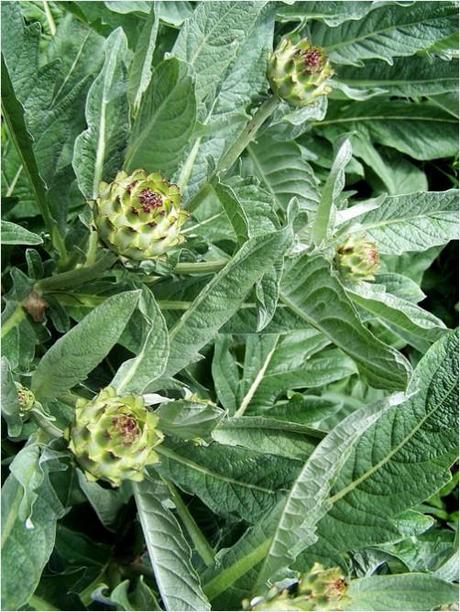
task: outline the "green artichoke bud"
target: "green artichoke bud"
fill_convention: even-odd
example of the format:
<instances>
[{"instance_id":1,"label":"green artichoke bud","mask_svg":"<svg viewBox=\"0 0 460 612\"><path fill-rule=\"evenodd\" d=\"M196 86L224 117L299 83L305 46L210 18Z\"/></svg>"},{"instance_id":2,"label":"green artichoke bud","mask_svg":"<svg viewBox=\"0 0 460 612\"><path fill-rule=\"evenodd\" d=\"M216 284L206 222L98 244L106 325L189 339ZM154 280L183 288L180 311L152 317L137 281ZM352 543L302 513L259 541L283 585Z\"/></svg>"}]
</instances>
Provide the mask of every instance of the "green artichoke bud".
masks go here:
<instances>
[{"instance_id":1,"label":"green artichoke bud","mask_svg":"<svg viewBox=\"0 0 460 612\"><path fill-rule=\"evenodd\" d=\"M21 384L16 382L17 393L19 404L19 413L21 417L25 417L36 405L36 401L34 393L29 389L25 387Z\"/></svg>"},{"instance_id":2,"label":"green artichoke bud","mask_svg":"<svg viewBox=\"0 0 460 612\"><path fill-rule=\"evenodd\" d=\"M301 107L313 103L316 97L330 93L331 89L328 85L329 79L333 76L334 72L325 53L321 48L313 46L307 39L303 39L295 44L290 38L284 38L270 58L268 75L273 92L292 106Z\"/></svg>"},{"instance_id":3,"label":"green artichoke bud","mask_svg":"<svg viewBox=\"0 0 460 612\"><path fill-rule=\"evenodd\" d=\"M315 563L312 569L300 579L295 588L281 589L276 586L272 587L265 597L258 597L250 602L243 602L245 609L258 610L279 610L292 611L296 610L311 611L318 611L341 610L344 604L348 604L349 600L346 596L347 584L338 567L325 570L320 564Z\"/></svg>"},{"instance_id":4,"label":"green artichoke bud","mask_svg":"<svg viewBox=\"0 0 460 612\"><path fill-rule=\"evenodd\" d=\"M119 255L129 259L139 261L158 258L174 246L185 241L179 230L189 215L181 207L181 194L178 186L167 181L158 173L147 174L144 170L139 169L129 175L123 171L118 172L114 181L109 184L101 182L99 195L95 203L94 221L100 237L107 246Z\"/></svg>"},{"instance_id":5,"label":"green artichoke bud","mask_svg":"<svg viewBox=\"0 0 460 612\"><path fill-rule=\"evenodd\" d=\"M106 479L114 486L119 486L123 480L141 481L144 477L144 468L159 461L157 453L152 449L163 441L163 434L157 429L158 417L146 408L142 397L131 395L119 397L113 388L107 387L91 400L78 400L76 408L75 422L71 429L69 446L89 480Z\"/></svg>"},{"instance_id":6,"label":"green artichoke bud","mask_svg":"<svg viewBox=\"0 0 460 612\"><path fill-rule=\"evenodd\" d=\"M362 235L352 235L341 245L337 249L337 261L339 269L347 275L356 280L374 280L375 274L378 270L380 265L380 259L378 250L376 244L368 240Z\"/></svg>"}]
</instances>

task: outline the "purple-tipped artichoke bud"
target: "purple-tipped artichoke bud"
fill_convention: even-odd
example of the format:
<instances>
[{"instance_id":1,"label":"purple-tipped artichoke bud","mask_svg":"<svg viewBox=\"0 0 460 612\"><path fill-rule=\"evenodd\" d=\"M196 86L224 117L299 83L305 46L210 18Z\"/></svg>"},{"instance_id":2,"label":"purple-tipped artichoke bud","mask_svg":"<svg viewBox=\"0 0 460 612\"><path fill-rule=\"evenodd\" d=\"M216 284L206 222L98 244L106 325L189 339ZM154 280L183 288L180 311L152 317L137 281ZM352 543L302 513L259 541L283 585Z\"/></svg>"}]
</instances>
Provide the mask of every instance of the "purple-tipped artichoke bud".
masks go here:
<instances>
[{"instance_id":1,"label":"purple-tipped artichoke bud","mask_svg":"<svg viewBox=\"0 0 460 612\"><path fill-rule=\"evenodd\" d=\"M342 610L345 605L349 604L349 598L347 598L347 584L339 568L324 569L320 564L315 563L311 571L302 576L295 588L280 588L276 585L270 589L265 596L256 598L249 602L245 602L245 609L256 610L274 610L333 611Z\"/></svg>"},{"instance_id":2,"label":"purple-tipped artichoke bud","mask_svg":"<svg viewBox=\"0 0 460 612\"><path fill-rule=\"evenodd\" d=\"M146 408L142 397L133 395L118 396L114 388L107 387L91 400L78 400L76 408L75 420L70 432L70 440L69 447L75 455L78 463L89 480L105 479L115 486L119 486L123 480L143 481L146 466L159 462L159 458L154 448L162 442L164 435L157 429L158 417Z\"/></svg>"},{"instance_id":3,"label":"purple-tipped artichoke bud","mask_svg":"<svg viewBox=\"0 0 460 612\"><path fill-rule=\"evenodd\" d=\"M366 280L373 281L380 265L380 256L376 244L362 235L351 235L345 242L337 248L337 254L336 259L340 271L355 280Z\"/></svg>"},{"instance_id":4,"label":"purple-tipped artichoke bud","mask_svg":"<svg viewBox=\"0 0 460 612\"><path fill-rule=\"evenodd\" d=\"M169 182L158 173L149 174L143 170L139 169L130 174L120 170L111 184L101 182L99 195L95 202L94 221L100 237L105 244L118 255L133 260L140 261L154 259L166 253L173 247L184 241L181 231L181 227L189 216L181 207L181 194L178 186Z\"/></svg>"},{"instance_id":5,"label":"purple-tipped artichoke bud","mask_svg":"<svg viewBox=\"0 0 460 612\"><path fill-rule=\"evenodd\" d=\"M25 387L21 384L16 382L15 384L16 386L19 405L19 413L22 418L28 415L36 405L36 399L34 393L29 389Z\"/></svg>"},{"instance_id":6,"label":"purple-tipped artichoke bud","mask_svg":"<svg viewBox=\"0 0 460 612\"><path fill-rule=\"evenodd\" d=\"M268 75L273 92L279 97L295 107L301 107L313 103L317 97L330 93L329 81L334 72L323 49L312 45L306 38L295 43L289 38L284 38L270 57Z\"/></svg>"}]
</instances>

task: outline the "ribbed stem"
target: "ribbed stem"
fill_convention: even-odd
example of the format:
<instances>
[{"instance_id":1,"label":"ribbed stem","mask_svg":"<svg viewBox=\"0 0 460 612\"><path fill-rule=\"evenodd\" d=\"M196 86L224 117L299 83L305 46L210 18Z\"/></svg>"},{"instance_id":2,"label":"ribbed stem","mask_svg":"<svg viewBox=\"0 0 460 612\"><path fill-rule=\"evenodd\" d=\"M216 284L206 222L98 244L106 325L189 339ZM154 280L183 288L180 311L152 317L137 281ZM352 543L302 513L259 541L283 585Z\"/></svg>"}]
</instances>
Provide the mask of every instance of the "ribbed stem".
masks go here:
<instances>
[{"instance_id":1,"label":"ribbed stem","mask_svg":"<svg viewBox=\"0 0 460 612\"><path fill-rule=\"evenodd\" d=\"M238 138L220 160L214 172L208 180L191 200L186 207L189 212L196 210L208 193L210 184L214 184L219 175L224 175L234 164L248 145L254 138L257 132L265 121L269 118L280 103L280 99L276 96L272 95L261 105Z\"/></svg>"}]
</instances>

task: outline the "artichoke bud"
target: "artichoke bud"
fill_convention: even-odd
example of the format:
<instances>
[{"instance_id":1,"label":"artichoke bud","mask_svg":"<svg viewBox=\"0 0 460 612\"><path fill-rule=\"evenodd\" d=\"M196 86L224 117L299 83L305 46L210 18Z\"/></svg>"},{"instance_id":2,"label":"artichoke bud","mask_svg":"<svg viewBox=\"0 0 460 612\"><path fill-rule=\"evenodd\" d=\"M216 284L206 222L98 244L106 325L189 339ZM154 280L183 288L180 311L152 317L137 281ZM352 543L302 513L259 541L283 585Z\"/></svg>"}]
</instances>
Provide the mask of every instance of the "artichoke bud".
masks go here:
<instances>
[{"instance_id":1,"label":"artichoke bud","mask_svg":"<svg viewBox=\"0 0 460 612\"><path fill-rule=\"evenodd\" d=\"M344 603L347 589L347 584L339 568L324 569L321 564L315 563L310 572L304 575L299 583L299 593L308 600L314 604L313 610L340 610L340 602Z\"/></svg>"},{"instance_id":2,"label":"artichoke bud","mask_svg":"<svg viewBox=\"0 0 460 612\"><path fill-rule=\"evenodd\" d=\"M101 182L99 195L95 202L94 221L100 237L105 244L118 255L136 261L154 259L164 254L172 248L184 241L180 229L188 217L188 213L181 208L181 194L178 186L169 182L158 173L147 174L144 170L139 169L129 175L123 171L119 171L112 183Z\"/></svg>"},{"instance_id":3,"label":"artichoke bud","mask_svg":"<svg viewBox=\"0 0 460 612\"><path fill-rule=\"evenodd\" d=\"M376 244L369 240L364 236L354 236L352 235L341 245L337 249L337 255L336 257L339 269L347 275L356 280L374 280L376 272L378 271L380 264L380 256Z\"/></svg>"},{"instance_id":4,"label":"artichoke bud","mask_svg":"<svg viewBox=\"0 0 460 612\"><path fill-rule=\"evenodd\" d=\"M328 85L329 80L334 74L324 50L311 44L307 39L303 39L295 44L290 38L284 38L270 57L268 75L273 92L279 97L295 107L301 107L312 103L318 96L330 94L331 89Z\"/></svg>"},{"instance_id":5,"label":"artichoke bud","mask_svg":"<svg viewBox=\"0 0 460 612\"><path fill-rule=\"evenodd\" d=\"M70 440L69 447L75 455L78 462L89 480L105 479L115 486L119 486L123 480L143 481L145 467L157 463L159 459L154 447L161 443L164 436L157 428L158 417L146 408L142 397L132 395L118 396L114 388L107 387L91 400L78 400L76 408L75 420L70 432Z\"/></svg>"},{"instance_id":6,"label":"artichoke bud","mask_svg":"<svg viewBox=\"0 0 460 612\"><path fill-rule=\"evenodd\" d=\"M19 405L19 413L21 417L27 416L33 409L37 403L34 394L31 390L16 382L15 384L16 386Z\"/></svg>"},{"instance_id":7,"label":"artichoke bud","mask_svg":"<svg viewBox=\"0 0 460 612\"><path fill-rule=\"evenodd\" d=\"M287 588L272 587L264 597L258 597L249 602L243 602L244 609L257 610L295 610L316 611L339 610L343 609L343 605L348 604L349 600L346 596L347 584L339 568L324 569L320 564L315 563L311 571L304 575L295 586Z\"/></svg>"}]
</instances>

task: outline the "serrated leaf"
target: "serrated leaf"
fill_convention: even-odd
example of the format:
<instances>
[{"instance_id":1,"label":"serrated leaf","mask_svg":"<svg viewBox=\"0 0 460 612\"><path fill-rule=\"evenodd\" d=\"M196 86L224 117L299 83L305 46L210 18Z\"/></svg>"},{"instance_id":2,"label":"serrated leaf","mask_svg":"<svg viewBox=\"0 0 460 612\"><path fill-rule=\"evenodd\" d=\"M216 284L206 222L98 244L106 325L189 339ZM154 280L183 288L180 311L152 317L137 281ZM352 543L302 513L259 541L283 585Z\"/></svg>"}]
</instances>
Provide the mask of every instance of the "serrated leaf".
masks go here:
<instances>
[{"instance_id":1,"label":"serrated leaf","mask_svg":"<svg viewBox=\"0 0 460 612\"><path fill-rule=\"evenodd\" d=\"M141 167L149 172L160 171L167 177L171 177L177 168L194 127L196 116L195 87L186 64L174 57L163 61L156 67L149 85L143 96L141 106L131 131L125 166L129 172Z\"/></svg>"},{"instance_id":2,"label":"serrated leaf","mask_svg":"<svg viewBox=\"0 0 460 612\"><path fill-rule=\"evenodd\" d=\"M36 245L43 244L42 238L38 235L14 223L1 220L1 243L4 244L16 245L20 244L29 245Z\"/></svg>"},{"instance_id":3,"label":"serrated leaf","mask_svg":"<svg viewBox=\"0 0 460 612\"><path fill-rule=\"evenodd\" d=\"M372 60L359 67L349 66L341 66L337 68L337 78L348 87L358 91L367 90L378 95L405 96L410 97L436 95L458 90L458 60L446 61L435 57L431 58L420 56L414 56L409 58L395 58L393 65L389 65L379 60Z\"/></svg>"},{"instance_id":4,"label":"serrated leaf","mask_svg":"<svg viewBox=\"0 0 460 612\"><path fill-rule=\"evenodd\" d=\"M139 291L132 291L114 295L90 312L82 321L63 336L45 353L32 377L32 389L38 399L49 399L55 397L57 393L69 390L75 385L85 379L88 373L97 366L117 342L139 300ZM112 321L109 327L107 321Z\"/></svg>"},{"instance_id":5,"label":"serrated leaf","mask_svg":"<svg viewBox=\"0 0 460 612\"><path fill-rule=\"evenodd\" d=\"M360 219L360 226L375 240L381 254L400 255L408 251L415 252L425 251L434 246L446 244L449 240L458 238L458 190L453 190L441 192L426 192L395 196L387 196L378 208L364 214Z\"/></svg>"},{"instance_id":6,"label":"serrated leaf","mask_svg":"<svg viewBox=\"0 0 460 612\"><path fill-rule=\"evenodd\" d=\"M142 343L135 357L124 362L118 370L111 384L121 393L130 393L141 394L147 389L149 385L162 375L167 363L169 352L169 342L168 331L164 317L152 293L148 288L144 287L139 300L139 309L142 315L143 333Z\"/></svg>"},{"instance_id":7,"label":"serrated leaf","mask_svg":"<svg viewBox=\"0 0 460 612\"><path fill-rule=\"evenodd\" d=\"M347 596L351 600L349 604L345 606L345 610L362 611L385 610L418 610L439 608L440 606L455 603L458 599L458 587L433 575L418 573L382 576L375 575L351 581L347 591Z\"/></svg>"},{"instance_id":8,"label":"serrated leaf","mask_svg":"<svg viewBox=\"0 0 460 612\"><path fill-rule=\"evenodd\" d=\"M456 131L457 121L452 115L433 105L425 102L416 104L412 102L400 100L382 101L377 104L371 100L364 102L351 104L335 103L330 102L328 115L324 121L311 123L311 125L320 129L325 137L334 142L339 136L352 131L362 125L366 127L374 142L390 147L419 160L427 160L455 156L458 148Z\"/></svg>"},{"instance_id":9,"label":"serrated leaf","mask_svg":"<svg viewBox=\"0 0 460 612\"><path fill-rule=\"evenodd\" d=\"M166 610L209 610L210 606L201 589L199 579L191 563L191 551L183 534L180 526L171 511L165 508L155 494L153 483L147 480L141 483L134 483L133 488L139 516L157 584Z\"/></svg>"},{"instance_id":10,"label":"serrated leaf","mask_svg":"<svg viewBox=\"0 0 460 612\"><path fill-rule=\"evenodd\" d=\"M281 258L291 242L291 229L286 229L253 238L244 244L230 261L201 292L194 302L170 332L170 355L164 376L171 376L198 358L198 352L207 342L211 340L222 325L233 315L243 302L250 289L277 260Z\"/></svg>"},{"instance_id":11,"label":"serrated leaf","mask_svg":"<svg viewBox=\"0 0 460 612\"><path fill-rule=\"evenodd\" d=\"M159 22L157 11L153 2L150 8L150 12L141 32L132 61L130 66L128 78L128 90L127 94L132 110L133 116L136 116L141 103L142 97L150 82L152 74L152 60L158 32Z\"/></svg>"},{"instance_id":12,"label":"serrated leaf","mask_svg":"<svg viewBox=\"0 0 460 612\"><path fill-rule=\"evenodd\" d=\"M302 158L299 146L294 141L274 144L267 135L257 139L257 143L253 143L247 147L248 156L245 168L246 173L257 177L264 188L273 196L278 207L282 210L286 210L289 202L295 197L298 201L301 207L315 211L319 200L317 181L309 164Z\"/></svg>"},{"instance_id":13,"label":"serrated leaf","mask_svg":"<svg viewBox=\"0 0 460 612\"><path fill-rule=\"evenodd\" d=\"M278 457L237 447L224 446L214 442L205 448L181 441L176 443L169 442L157 447L162 460L156 470L164 477L173 482L186 492L196 495L216 514L229 518L238 518L251 523L257 521L267 510L271 508L284 496L289 485L295 477L299 468L299 462L283 457Z\"/></svg>"},{"instance_id":14,"label":"serrated leaf","mask_svg":"<svg viewBox=\"0 0 460 612\"><path fill-rule=\"evenodd\" d=\"M361 373L365 375L371 384L377 388L400 389L405 388L410 366L396 350L380 341L364 327L340 283L331 273L330 264L320 256L302 255L291 261L283 279L280 297L283 302L298 316L324 333L334 344L340 348L355 361Z\"/></svg>"},{"instance_id":15,"label":"serrated leaf","mask_svg":"<svg viewBox=\"0 0 460 612\"><path fill-rule=\"evenodd\" d=\"M105 61L101 71L93 83L88 93L86 108L86 120L89 127L76 138L74 151L73 166L80 189L86 198L95 199L99 192L99 185L102 180L110 181L120 169L128 131L128 106L126 92L127 83L125 63L127 52L127 42L123 29L119 28L110 34L105 43Z\"/></svg>"},{"instance_id":16,"label":"serrated leaf","mask_svg":"<svg viewBox=\"0 0 460 612\"><path fill-rule=\"evenodd\" d=\"M325 548L334 551L362 548L376 543L396 541L402 538L395 520L402 512L426 499L451 479L450 467L457 456L458 396L458 340L456 332L450 332L437 341L422 358L414 371L408 390L412 396L402 404L387 411L369 431L359 440L334 484L329 502L333 505L333 509L318 525L318 542L305 553L315 558ZM379 498L378 513L374 501L376 494ZM360 508L359 513L354 512L353 508Z\"/></svg>"},{"instance_id":17,"label":"serrated leaf","mask_svg":"<svg viewBox=\"0 0 460 612\"><path fill-rule=\"evenodd\" d=\"M313 41L325 48L332 62L340 64L350 64L361 65L362 60L374 58L384 60L391 65L393 57L409 56L439 40L457 31L457 8L453 2L440 3L428 1L409 5L391 4L374 9L358 21L349 21L333 29L319 23L314 23L311 28L311 36Z\"/></svg>"},{"instance_id":18,"label":"serrated leaf","mask_svg":"<svg viewBox=\"0 0 460 612\"><path fill-rule=\"evenodd\" d=\"M11 474L4 483L2 490L2 609L17 610L26 604L38 585L43 570L53 550L55 538L57 520L63 516L64 510L49 482L48 477L43 481L38 491L31 518L32 528L19 515L19 510L23 494L23 488Z\"/></svg>"},{"instance_id":19,"label":"serrated leaf","mask_svg":"<svg viewBox=\"0 0 460 612\"><path fill-rule=\"evenodd\" d=\"M240 2L228 1L200 4L183 26L174 46L173 51L174 56L190 65L193 69L196 76L196 92L198 101L205 101L209 107L213 95L223 78L226 70L237 53L240 44L244 41L247 32L251 27L265 2L246 2L243 6Z\"/></svg>"},{"instance_id":20,"label":"serrated leaf","mask_svg":"<svg viewBox=\"0 0 460 612\"><path fill-rule=\"evenodd\" d=\"M345 290L354 302L377 317L381 321L415 348L423 353L427 351L431 344L437 340L447 331L443 322L431 313L406 300L386 292L384 286L364 282L347 285Z\"/></svg>"}]
</instances>

